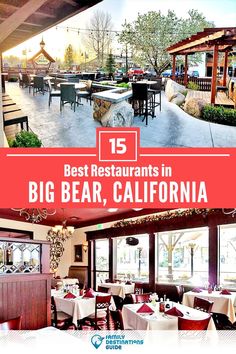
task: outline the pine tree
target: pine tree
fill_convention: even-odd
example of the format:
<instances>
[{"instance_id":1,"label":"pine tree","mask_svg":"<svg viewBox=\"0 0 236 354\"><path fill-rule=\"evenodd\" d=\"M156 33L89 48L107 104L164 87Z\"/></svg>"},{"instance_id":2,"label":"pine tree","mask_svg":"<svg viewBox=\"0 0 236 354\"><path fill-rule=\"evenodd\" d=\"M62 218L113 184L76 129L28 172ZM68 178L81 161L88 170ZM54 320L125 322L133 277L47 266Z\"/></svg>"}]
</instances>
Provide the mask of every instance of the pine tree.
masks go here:
<instances>
[{"instance_id":1,"label":"pine tree","mask_svg":"<svg viewBox=\"0 0 236 354\"><path fill-rule=\"evenodd\" d=\"M106 65L106 70L109 76L109 77L113 76L113 75L115 71L115 61L112 53L110 53L107 58Z\"/></svg>"},{"instance_id":2,"label":"pine tree","mask_svg":"<svg viewBox=\"0 0 236 354\"><path fill-rule=\"evenodd\" d=\"M70 69L74 61L74 52L73 48L71 44L69 44L65 51L64 60L65 64L68 70L69 69Z\"/></svg>"}]
</instances>

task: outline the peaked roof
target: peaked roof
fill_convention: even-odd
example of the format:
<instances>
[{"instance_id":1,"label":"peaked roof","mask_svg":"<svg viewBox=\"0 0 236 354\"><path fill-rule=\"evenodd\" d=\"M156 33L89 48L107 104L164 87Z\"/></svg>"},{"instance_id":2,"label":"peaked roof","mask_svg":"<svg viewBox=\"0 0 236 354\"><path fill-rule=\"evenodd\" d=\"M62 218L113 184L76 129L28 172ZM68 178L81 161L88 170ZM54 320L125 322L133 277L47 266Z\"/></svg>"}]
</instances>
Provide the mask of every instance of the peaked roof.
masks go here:
<instances>
[{"instance_id":1,"label":"peaked roof","mask_svg":"<svg viewBox=\"0 0 236 354\"><path fill-rule=\"evenodd\" d=\"M33 61L41 54L42 54L52 63L56 62L55 61L42 47L30 60L29 58L29 61Z\"/></svg>"}]
</instances>

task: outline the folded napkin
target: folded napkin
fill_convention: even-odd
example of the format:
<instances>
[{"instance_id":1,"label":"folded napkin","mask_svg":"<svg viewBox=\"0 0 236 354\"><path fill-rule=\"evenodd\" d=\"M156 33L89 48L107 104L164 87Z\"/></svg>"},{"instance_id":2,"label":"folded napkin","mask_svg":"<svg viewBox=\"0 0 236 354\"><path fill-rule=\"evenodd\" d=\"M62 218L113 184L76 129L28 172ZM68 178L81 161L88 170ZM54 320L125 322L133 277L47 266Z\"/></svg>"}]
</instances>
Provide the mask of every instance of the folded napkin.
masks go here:
<instances>
[{"instance_id":1,"label":"folded napkin","mask_svg":"<svg viewBox=\"0 0 236 354\"><path fill-rule=\"evenodd\" d=\"M144 303L136 312L139 313L148 313L153 314L154 312L148 305Z\"/></svg>"},{"instance_id":2,"label":"folded napkin","mask_svg":"<svg viewBox=\"0 0 236 354\"><path fill-rule=\"evenodd\" d=\"M231 292L226 289L223 289L220 293L220 294L225 295L231 295Z\"/></svg>"},{"instance_id":3,"label":"folded napkin","mask_svg":"<svg viewBox=\"0 0 236 354\"><path fill-rule=\"evenodd\" d=\"M165 310L165 314L179 317L183 317L183 313L175 307L174 307L170 309L166 311Z\"/></svg>"},{"instance_id":4,"label":"folded napkin","mask_svg":"<svg viewBox=\"0 0 236 354\"><path fill-rule=\"evenodd\" d=\"M68 293L63 297L66 299L72 299L76 298L76 296L70 292Z\"/></svg>"},{"instance_id":5,"label":"folded napkin","mask_svg":"<svg viewBox=\"0 0 236 354\"><path fill-rule=\"evenodd\" d=\"M87 290L83 297L84 298L94 298L94 290L90 288L90 289Z\"/></svg>"},{"instance_id":6,"label":"folded napkin","mask_svg":"<svg viewBox=\"0 0 236 354\"><path fill-rule=\"evenodd\" d=\"M197 293L199 293L203 291L199 288L195 288L190 291Z\"/></svg>"}]
</instances>

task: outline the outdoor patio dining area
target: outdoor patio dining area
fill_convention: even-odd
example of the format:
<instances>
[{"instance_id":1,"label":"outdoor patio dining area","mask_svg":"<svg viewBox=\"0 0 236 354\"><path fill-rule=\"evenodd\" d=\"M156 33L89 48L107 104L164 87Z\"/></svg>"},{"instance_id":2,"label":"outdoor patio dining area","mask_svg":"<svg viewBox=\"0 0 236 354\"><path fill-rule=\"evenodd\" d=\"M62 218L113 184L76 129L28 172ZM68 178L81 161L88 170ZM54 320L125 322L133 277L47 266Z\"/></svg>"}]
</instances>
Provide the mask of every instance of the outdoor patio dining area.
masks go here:
<instances>
[{"instance_id":1,"label":"outdoor patio dining area","mask_svg":"<svg viewBox=\"0 0 236 354\"><path fill-rule=\"evenodd\" d=\"M50 90L43 93L30 93L27 87L23 88L19 86L19 83L10 82L6 82L6 93L14 102L19 109L21 109L28 118L30 130L37 134L44 147L91 147L95 146L96 128L101 127L101 123L96 119L94 119L94 102L91 103L86 97L81 97L80 105L77 105L71 109L70 105L65 105L60 111L60 97L52 97L49 107L49 100ZM149 116L147 126L140 115L138 113L133 119L132 126L136 127L140 127L141 137L141 146L152 147L219 147L236 146L236 128L207 122L195 118L186 113L180 108L173 103L169 103L163 90L161 91L161 111L159 106L155 106L155 117ZM12 138L19 129L19 127L11 125L4 128L8 138ZM103 93L97 93L95 97L103 96Z\"/></svg>"},{"instance_id":2,"label":"outdoor patio dining area","mask_svg":"<svg viewBox=\"0 0 236 354\"><path fill-rule=\"evenodd\" d=\"M118 209L112 213L107 209L2 209L0 209L0 299L2 306L0 314L0 329L38 329L51 326L59 330L75 329L84 331L102 330L184 330L236 330L236 310L235 235L236 225L233 216L236 209L142 209L137 211L130 209ZM43 222L33 223L40 216L44 215ZM99 222L103 227L96 228Z\"/></svg>"}]
</instances>

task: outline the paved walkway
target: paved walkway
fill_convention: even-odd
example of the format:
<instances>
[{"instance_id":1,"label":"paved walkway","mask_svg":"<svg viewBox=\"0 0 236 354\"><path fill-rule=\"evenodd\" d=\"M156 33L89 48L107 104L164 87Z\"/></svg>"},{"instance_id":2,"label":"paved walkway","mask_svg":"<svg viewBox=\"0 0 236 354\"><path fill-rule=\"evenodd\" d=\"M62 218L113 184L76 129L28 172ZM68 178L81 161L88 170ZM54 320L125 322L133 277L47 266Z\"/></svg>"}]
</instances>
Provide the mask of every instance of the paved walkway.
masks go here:
<instances>
[{"instance_id":1,"label":"paved walkway","mask_svg":"<svg viewBox=\"0 0 236 354\"><path fill-rule=\"evenodd\" d=\"M33 95L28 93L28 89L20 89L18 83L6 83L6 91L29 117L29 124L31 128L41 139L45 147L93 147L96 143L96 128L102 126L92 118L92 107L84 99L84 105L76 108L76 112L70 109L69 105L65 106L61 114L59 104L59 98L53 98L50 109L48 106L48 93ZM168 102L163 92L162 109L161 113L157 107L156 114L156 118L150 119L147 128L140 117L135 117L133 127L140 127L141 143L141 147L236 147L236 127L225 126L207 122L191 117L174 104Z\"/></svg>"}]
</instances>

